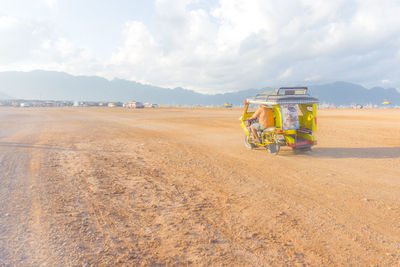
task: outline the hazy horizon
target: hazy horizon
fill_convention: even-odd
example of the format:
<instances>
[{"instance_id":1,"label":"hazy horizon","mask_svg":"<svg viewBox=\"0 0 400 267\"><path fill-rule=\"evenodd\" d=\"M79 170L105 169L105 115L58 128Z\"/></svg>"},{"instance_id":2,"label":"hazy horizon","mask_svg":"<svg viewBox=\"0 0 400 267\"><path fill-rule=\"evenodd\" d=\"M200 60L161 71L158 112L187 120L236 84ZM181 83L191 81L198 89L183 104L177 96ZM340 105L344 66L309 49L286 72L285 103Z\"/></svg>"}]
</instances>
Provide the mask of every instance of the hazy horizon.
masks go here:
<instances>
[{"instance_id":1,"label":"hazy horizon","mask_svg":"<svg viewBox=\"0 0 400 267\"><path fill-rule=\"evenodd\" d=\"M45 71L41 70L29 72L0 72L0 98L11 99L71 100L88 101L140 101L163 104L182 105L222 105L225 101L239 106L246 97L253 96L262 91L270 91L277 87L267 86L261 88L255 88L222 94L208 94L200 93L180 87L176 88L159 87L151 85L146 85L132 81L120 79L109 80L96 76L74 76L64 72ZM357 84L337 81L338 82L308 86L310 94L320 98L321 102L327 102L335 104L349 104L353 103L366 104L379 104L386 99L396 105L400 105L400 93L393 88L374 87L369 89Z\"/></svg>"}]
</instances>

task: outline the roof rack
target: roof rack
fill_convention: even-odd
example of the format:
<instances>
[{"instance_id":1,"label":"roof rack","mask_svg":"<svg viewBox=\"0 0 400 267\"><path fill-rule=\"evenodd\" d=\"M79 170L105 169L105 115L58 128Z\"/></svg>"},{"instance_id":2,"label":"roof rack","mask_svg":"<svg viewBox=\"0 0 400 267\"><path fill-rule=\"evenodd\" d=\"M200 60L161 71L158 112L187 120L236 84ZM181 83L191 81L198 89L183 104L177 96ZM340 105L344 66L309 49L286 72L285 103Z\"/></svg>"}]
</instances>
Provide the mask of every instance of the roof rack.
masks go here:
<instances>
[{"instance_id":1,"label":"roof rack","mask_svg":"<svg viewBox=\"0 0 400 267\"><path fill-rule=\"evenodd\" d=\"M273 91L261 92L254 97L249 98L248 97L246 101L250 103L272 105L295 104L308 104L319 103L319 99L312 97L308 94L308 87L281 87Z\"/></svg>"}]
</instances>

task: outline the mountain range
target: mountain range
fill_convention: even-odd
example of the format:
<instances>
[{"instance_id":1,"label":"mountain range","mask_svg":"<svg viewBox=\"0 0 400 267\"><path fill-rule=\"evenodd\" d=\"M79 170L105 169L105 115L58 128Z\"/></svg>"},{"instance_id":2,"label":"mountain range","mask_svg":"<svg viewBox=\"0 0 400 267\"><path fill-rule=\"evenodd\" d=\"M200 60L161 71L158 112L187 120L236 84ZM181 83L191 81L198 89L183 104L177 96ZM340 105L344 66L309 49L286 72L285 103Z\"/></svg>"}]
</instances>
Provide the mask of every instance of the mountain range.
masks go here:
<instances>
[{"instance_id":1,"label":"mountain range","mask_svg":"<svg viewBox=\"0 0 400 267\"><path fill-rule=\"evenodd\" d=\"M181 88L172 89L142 84L137 82L120 79L109 80L95 76L74 76L66 73L50 71L37 70L29 72L0 72L0 99L22 99L55 100L92 101L137 101L155 103L166 105L221 105L226 102L232 103L234 105L240 105L244 103L244 99L249 96L253 96L262 91L272 90L272 88L252 89L229 93L211 95L198 93L194 91ZM380 104L385 98L396 105L400 105L400 94L396 89L392 88L387 89L379 87L367 89L359 85L345 82L337 82L326 84L309 86L311 95L318 97L321 101L338 105L361 104Z\"/></svg>"}]
</instances>

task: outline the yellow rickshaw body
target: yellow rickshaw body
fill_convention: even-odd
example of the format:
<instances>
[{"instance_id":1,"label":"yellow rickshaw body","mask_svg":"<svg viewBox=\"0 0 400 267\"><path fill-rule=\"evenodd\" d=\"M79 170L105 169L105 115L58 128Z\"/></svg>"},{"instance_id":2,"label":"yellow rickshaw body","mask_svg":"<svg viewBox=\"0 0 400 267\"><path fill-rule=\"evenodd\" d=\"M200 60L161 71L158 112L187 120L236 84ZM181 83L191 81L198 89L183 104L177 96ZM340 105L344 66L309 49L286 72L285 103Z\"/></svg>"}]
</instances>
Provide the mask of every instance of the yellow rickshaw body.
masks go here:
<instances>
[{"instance_id":1,"label":"yellow rickshaw body","mask_svg":"<svg viewBox=\"0 0 400 267\"><path fill-rule=\"evenodd\" d=\"M317 107L318 99L307 94L307 87L281 87L274 91L270 92L260 93L256 97L246 98L243 115L239 118L243 130L247 139L246 146L250 148L259 147L267 147L271 144L275 144L278 146L287 146L291 147L295 150L297 149L306 151L318 142L313 134L317 129ZM265 105L273 110L274 118L274 127L270 127L262 132L260 138L260 142L255 142L248 124L249 119L254 113L254 111L249 111L250 104L261 105ZM289 117L293 117L296 122L295 126L287 127L288 110L292 111ZM297 110L297 116L293 115L294 110Z\"/></svg>"}]
</instances>

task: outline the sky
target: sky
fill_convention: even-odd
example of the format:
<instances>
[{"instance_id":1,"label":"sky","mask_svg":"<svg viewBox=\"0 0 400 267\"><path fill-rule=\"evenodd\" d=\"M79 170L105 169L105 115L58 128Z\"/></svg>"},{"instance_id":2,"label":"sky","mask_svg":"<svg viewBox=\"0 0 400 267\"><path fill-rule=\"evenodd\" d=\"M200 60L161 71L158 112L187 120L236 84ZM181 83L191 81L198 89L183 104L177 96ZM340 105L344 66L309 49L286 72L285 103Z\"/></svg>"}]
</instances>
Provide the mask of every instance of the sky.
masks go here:
<instances>
[{"instance_id":1,"label":"sky","mask_svg":"<svg viewBox=\"0 0 400 267\"><path fill-rule=\"evenodd\" d=\"M109 79L120 78L169 88L182 87L204 93L220 93L255 88L320 84L338 81L353 82L369 88L376 86L400 89L400 0L183 0L0 0L0 71L29 71L38 69L60 71L76 75L95 75Z\"/></svg>"}]
</instances>

